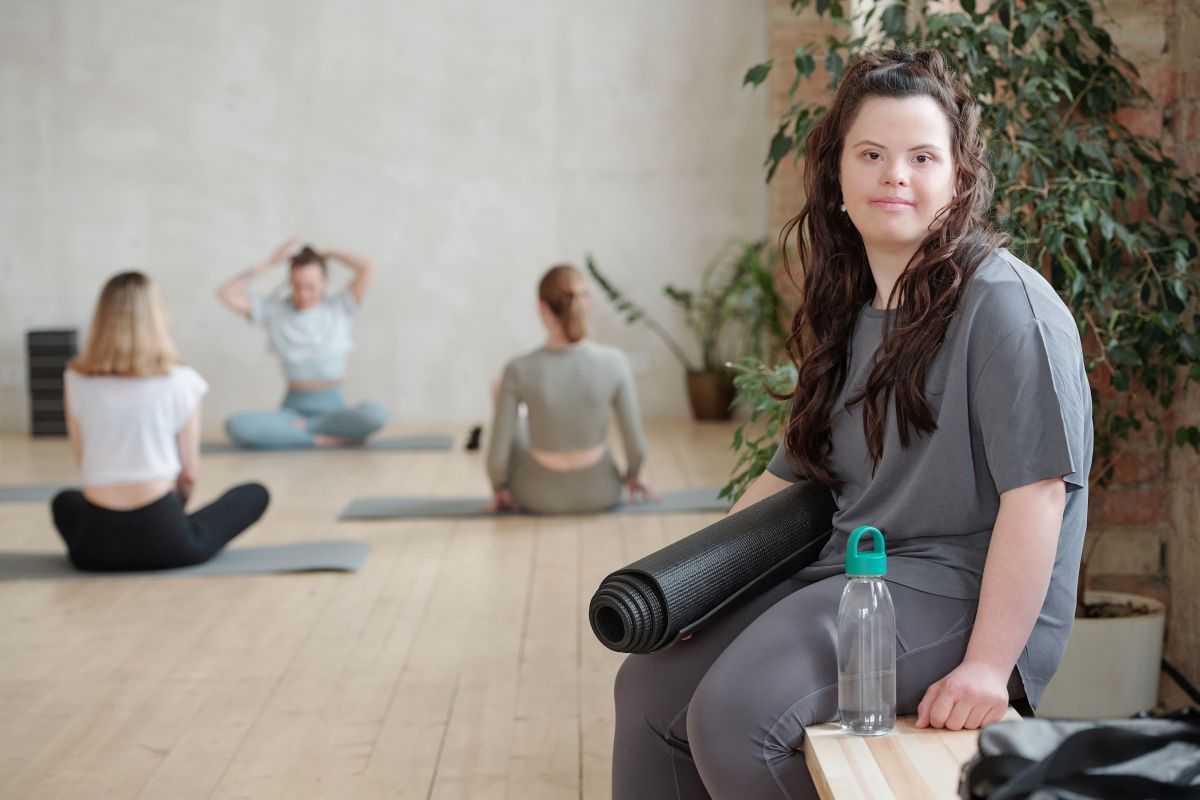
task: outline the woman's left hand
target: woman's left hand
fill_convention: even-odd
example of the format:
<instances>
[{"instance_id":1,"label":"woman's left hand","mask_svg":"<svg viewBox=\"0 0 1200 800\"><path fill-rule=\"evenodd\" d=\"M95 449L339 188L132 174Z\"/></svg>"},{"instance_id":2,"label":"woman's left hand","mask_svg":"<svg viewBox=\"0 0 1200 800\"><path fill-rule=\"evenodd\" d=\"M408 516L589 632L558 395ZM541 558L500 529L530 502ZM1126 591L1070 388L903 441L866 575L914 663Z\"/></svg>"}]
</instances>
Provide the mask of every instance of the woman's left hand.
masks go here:
<instances>
[{"instance_id":1,"label":"woman's left hand","mask_svg":"<svg viewBox=\"0 0 1200 800\"><path fill-rule=\"evenodd\" d=\"M944 728L954 731L966 729L973 730L1001 719L1009 706L1008 683L1009 673L1003 673L988 665L977 662L964 662L929 688L918 706L916 727Z\"/></svg>"}]
</instances>

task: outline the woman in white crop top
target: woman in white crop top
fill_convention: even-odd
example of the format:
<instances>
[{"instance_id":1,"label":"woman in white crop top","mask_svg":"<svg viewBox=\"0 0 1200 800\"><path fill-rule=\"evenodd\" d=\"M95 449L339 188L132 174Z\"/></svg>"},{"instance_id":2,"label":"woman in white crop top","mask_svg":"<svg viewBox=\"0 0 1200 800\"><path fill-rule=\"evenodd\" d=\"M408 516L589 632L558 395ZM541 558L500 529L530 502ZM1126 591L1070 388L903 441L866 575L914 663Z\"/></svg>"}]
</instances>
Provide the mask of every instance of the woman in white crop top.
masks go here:
<instances>
[{"instance_id":1,"label":"woman in white crop top","mask_svg":"<svg viewBox=\"0 0 1200 800\"><path fill-rule=\"evenodd\" d=\"M172 568L205 561L262 515L269 500L266 488L254 483L234 487L215 502L190 515L183 512L197 478L201 399L209 387L196 371L180 362L170 335L165 301L147 276L135 271L115 275L101 291L85 350L69 364L65 374L65 404L68 433L83 480L82 490L63 491L52 502L52 515L73 563L82 570L113 571Z\"/></svg>"},{"instance_id":2,"label":"woman in white crop top","mask_svg":"<svg viewBox=\"0 0 1200 800\"><path fill-rule=\"evenodd\" d=\"M586 338L590 300L584 278L576 268L564 264L547 271L539 285L539 312L548 337L543 346L507 363L497 391L487 464L494 491L494 510L522 509L542 513L565 513L603 510L620 502L623 486L627 488L632 501L655 496L638 474L645 456L645 441L632 374L626 356L616 348L596 343ZM621 475L606 444L608 424L614 412L623 438L627 469Z\"/></svg>"},{"instance_id":3,"label":"woman in white crop top","mask_svg":"<svg viewBox=\"0 0 1200 800\"><path fill-rule=\"evenodd\" d=\"M230 310L267 329L271 349L278 355L289 388L279 410L238 413L226 420L226 432L234 443L248 448L275 449L360 445L386 423L387 413L382 404L367 402L348 407L339 388L345 372L346 359L353 346L351 330L354 317L367 293L374 269L373 262L362 256L331 250L319 252L307 245L298 250L296 238L282 244L267 260L233 277L219 288L218 297ZM249 292L250 281L288 260L291 292L287 297L255 295ZM355 273L346 289L327 297L327 259L342 262Z\"/></svg>"}]
</instances>

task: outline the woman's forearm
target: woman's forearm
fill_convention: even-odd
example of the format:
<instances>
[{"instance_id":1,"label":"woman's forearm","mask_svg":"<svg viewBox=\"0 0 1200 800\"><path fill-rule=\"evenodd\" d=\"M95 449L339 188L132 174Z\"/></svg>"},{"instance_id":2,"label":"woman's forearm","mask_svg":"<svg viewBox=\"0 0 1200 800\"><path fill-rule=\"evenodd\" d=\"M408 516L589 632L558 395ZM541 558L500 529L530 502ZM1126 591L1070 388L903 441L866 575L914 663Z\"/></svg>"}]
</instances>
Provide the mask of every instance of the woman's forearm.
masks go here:
<instances>
[{"instance_id":1,"label":"woman's forearm","mask_svg":"<svg viewBox=\"0 0 1200 800\"><path fill-rule=\"evenodd\" d=\"M179 499L182 505L186 505L191 495L195 485L195 477L182 471L177 478L176 483L175 492Z\"/></svg>"},{"instance_id":2,"label":"woman's forearm","mask_svg":"<svg viewBox=\"0 0 1200 800\"><path fill-rule=\"evenodd\" d=\"M1065 485L1061 479L1056 478L1009 491L1003 494L986 559L975 623L963 662L984 666L1007 679L1026 643L1044 602L1055 559L1065 503Z\"/></svg>"},{"instance_id":3,"label":"woman's forearm","mask_svg":"<svg viewBox=\"0 0 1200 800\"><path fill-rule=\"evenodd\" d=\"M338 250L328 250L323 253L323 257L341 262L357 273L371 272L374 268L374 264L372 260L365 256Z\"/></svg>"},{"instance_id":4,"label":"woman's forearm","mask_svg":"<svg viewBox=\"0 0 1200 800\"><path fill-rule=\"evenodd\" d=\"M730 514L736 513L791 486L792 483L764 470L748 487L731 509Z\"/></svg>"},{"instance_id":5,"label":"woman's forearm","mask_svg":"<svg viewBox=\"0 0 1200 800\"><path fill-rule=\"evenodd\" d=\"M344 263L354 271L354 276L349 285L348 290L355 300L360 303L364 300L370 286L374 269L374 263L368 257L341 251L330 250L324 252L323 256L328 259L333 259Z\"/></svg>"}]
</instances>

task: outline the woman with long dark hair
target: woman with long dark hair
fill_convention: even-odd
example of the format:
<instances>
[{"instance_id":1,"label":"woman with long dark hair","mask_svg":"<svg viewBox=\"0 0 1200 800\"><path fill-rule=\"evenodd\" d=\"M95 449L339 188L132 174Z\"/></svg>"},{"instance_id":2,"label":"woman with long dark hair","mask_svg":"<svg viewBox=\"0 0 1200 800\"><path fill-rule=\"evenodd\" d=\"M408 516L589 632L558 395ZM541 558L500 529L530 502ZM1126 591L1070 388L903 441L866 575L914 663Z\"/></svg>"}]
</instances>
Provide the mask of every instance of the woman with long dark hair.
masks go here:
<instances>
[{"instance_id":1,"label":"woman with long dark hair","mask_svg":"<svg viewBox=\"0 0 1200 800\"><path fill-rule=\"evenodd\" d=\"M590 299L584 276L571 265L556 265L538 283L538 309L548 336L543 346L507 363L497 390L487 465L494 492L495 510L523 509L541 513L593 512L618 504L626 487L632 501L655 496L639 475L645 455L645 441L632 374L626 356L619 350L586 338ZM622 436L628 469L621 475L605 442L609 419L615 414Z\"/></svg>"},{"instance_id":2,"label":"woman with long dark hair","mask_svg":"<svg viewBox=\"0 0 1200 800\"><path fill-rule=\"evenodd\" d=\"M1003 241L984 221L994 192L974 100L938 51L870 53L848 68L829 111L806 139L805 203L782 237L795 236L801 297L787 349L799 372L786 433L771 464L734 508L735 512L804 478L830 487L837 502L833 534L817 561L670 650L627 658L617 678L614 798L816 798L801 752L805 727L837 716L836 619L849 532L863 524L884 530L897 624L896 711L918 715L917 725L969 730L999 719L1009 704L1035 706L1061 658L1073 617L1075 586L1086 519L1087 479L1092 456L1091 400L1077 327L1069 310L1042 276L1002 247Z\"/></svg>"}]
</instances>

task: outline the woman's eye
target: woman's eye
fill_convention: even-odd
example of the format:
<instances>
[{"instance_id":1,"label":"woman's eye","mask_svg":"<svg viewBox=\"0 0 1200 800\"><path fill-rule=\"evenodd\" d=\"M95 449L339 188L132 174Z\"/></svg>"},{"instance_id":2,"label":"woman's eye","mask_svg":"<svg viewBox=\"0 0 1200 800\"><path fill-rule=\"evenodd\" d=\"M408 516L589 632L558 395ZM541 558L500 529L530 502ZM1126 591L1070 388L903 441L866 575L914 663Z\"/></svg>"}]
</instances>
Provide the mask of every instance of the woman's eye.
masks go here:
<instances>
[{"instance_id":1,"label":"woman's eye","mask_svg":"<svg viewBox=\"0 0 1200 800\"><path fill-rule=\"evenodd\" d=\"M883 156L876 151L869 151L865 153L866 157L871 160L879 160Z\"/></svg>"},{"instance_id":2,"label":"woman's eye","mask_svg":"<svg viewBox=\"0 0 1200 800\"><path fill-rule=\"evenodd\" d=\"M926 164L932 162L932 157L926 154L920 154L915 157L916 161L921 164Z\"/></svg>"}]
</instances>

